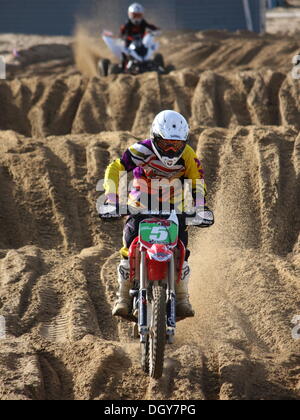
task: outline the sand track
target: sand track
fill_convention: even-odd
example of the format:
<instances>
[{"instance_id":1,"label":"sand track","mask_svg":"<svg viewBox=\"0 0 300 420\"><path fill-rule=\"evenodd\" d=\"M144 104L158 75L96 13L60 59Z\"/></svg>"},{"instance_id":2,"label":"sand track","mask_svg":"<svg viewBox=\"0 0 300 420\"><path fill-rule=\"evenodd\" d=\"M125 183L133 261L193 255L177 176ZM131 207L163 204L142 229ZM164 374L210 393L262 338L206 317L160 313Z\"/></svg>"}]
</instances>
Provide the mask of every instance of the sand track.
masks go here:
<instances>
[{"instance_id":1,"label":"sand track","mask_svg":"<svg viewBox=\"0 0 300 420\"><path fill-rule=\"evenodd\" d=\"M299 313L299 181L300 163L298 130L294 127L276 127L238 126L232 129L201 127L193 131L192 140L206 168L211 201L216 213L217 225L207 232L192 231L192 266L194 270L191 293L197 312L196 318L179 324L176 346L168 348L164 376L160 381L151 381L141 373L138 362L139 345L131 340L127 323L112 319L110 313L116 290L115 273L116 251L121 244L121 224L106 224L99 221L95 214L96 183L103 175L106 164L135 139L129 132L102 132L98 134L75 134L29 139L11 131L1 132L0 183L2 198L0 202L0 218L2 222L0 265L0 310L7 320L7 338L1 345L0 365L1 377L0 395L2 399L14 398L31 399L193 399L299 399L299 346L291 335L293 316Z\"/></svg>"},{"instance_id":2,"label":"sand track","mask_svg":"<svg viewBox=\"0 0 300 420\"><path fill-rule=\"evenodd\" d=\"M299 51L299 40L293 36L237 34L210 31L201 33L174 33L161 38L162 51L177 70L164 77L152 73L134 77L127 75L96 78L96 59L105 55L103 45L86 34L76 36L72 55L72 39L12 38L22 57L21 65L8 65L8 80L0 82L0 314L6 319L6 339L0 339L0 399L52 400L57 399L198 399L202 400L279 399L300 399L299 342L292 337L293 318L300 313L299 287L300 269L300 119L299 82L291 77L291 59ZM111 318L111 311L116 292L116 267L121 240L122 222L104 223L97 218L95 203L101 192L96 192L96 184L103 176L107 164L131 144L148 133L153 116L163 108L172 108L185 114L191 122L191 142L204 164L209 191L209 202L216 214L216 225L208 231L191 230L192 269L191 298L196 311L196 318L179 323L175 345L167 349L164 373L160 381L151 381L139 368L139 344L132 340L130 326L125 322ZM1 36L1 55L11 50L11 36Z\"/></svg>"}]
</instances>

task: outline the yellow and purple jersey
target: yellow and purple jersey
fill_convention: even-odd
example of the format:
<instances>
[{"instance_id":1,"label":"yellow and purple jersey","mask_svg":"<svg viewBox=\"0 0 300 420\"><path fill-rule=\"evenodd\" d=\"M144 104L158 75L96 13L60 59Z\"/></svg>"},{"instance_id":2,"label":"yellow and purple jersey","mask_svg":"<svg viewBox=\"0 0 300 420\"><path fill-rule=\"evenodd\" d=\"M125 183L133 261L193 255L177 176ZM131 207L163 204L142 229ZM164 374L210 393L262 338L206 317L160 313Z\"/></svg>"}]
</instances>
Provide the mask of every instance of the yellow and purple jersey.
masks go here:
<instances>
[{"instance_id":1,"label":"yellow and purple jersey","mask_svg":"<svg viewBox=\"0 0 300 420\"><path fill-rule=\"evenodd\" d=\"M164 166L155 153L153 149L151 140L145 140L135 144L126 150L121 159L119 159L110 164L106 170L104 183L105 193L107 197L113 197L118 189L120 172L133 172L134 179L133 182L133 187L129 195L129 205L137 208L142 206L143 200L141 200L142 195L149 197L149 203L151 200L151 196L156 196L161 203L168 201L173 207L182 209L182 205L184 201L184 194L182 189L170 188L174 181L180 181L182 186L185 180L190 180L192 189L193 197L202 197L202 202L195 203L198 205L203 205L205 201L206 191L206 186L204 180L204 170L192 147L187 145L182 156L179 160L176 165L171 168ZM162 184L154 181L168 181L163 188Z\"/></svg>"}]
</instances>

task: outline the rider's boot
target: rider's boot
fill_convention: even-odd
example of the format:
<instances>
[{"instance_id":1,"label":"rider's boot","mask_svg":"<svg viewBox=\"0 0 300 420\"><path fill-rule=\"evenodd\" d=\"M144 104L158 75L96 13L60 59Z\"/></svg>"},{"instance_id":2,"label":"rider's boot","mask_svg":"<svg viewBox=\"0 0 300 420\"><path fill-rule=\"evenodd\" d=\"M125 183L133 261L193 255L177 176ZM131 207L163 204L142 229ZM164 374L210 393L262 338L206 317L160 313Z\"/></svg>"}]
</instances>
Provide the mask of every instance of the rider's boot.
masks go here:
<instances>
[{"instance_id":1,"label":"rider's boot","mask_svg":"<svg viewBox=\"0 0 300 420\"><path fill-rule=\"evenodd\" d=\"M118 295L118 299L114 307L112 312L113 316L128 317L132 309L132 299L129 293L131 288L130 275L130 265L129 260L123 259L118 267L118 276L119 290L117 294Z\"/></svg>"},{"instance_id":2,"label":"rider's boot","mask_svg":"<svg viewBox=\"0 0 300 420\"><path fill-rule=\"evenodd\" d=\"M191 272L189 264L185 261L183 266L181 280L176 285L176 317L181 319L190 317L194 317L195 313L189 300L188 285L190 277Z\"/></svg>"}]
</instances>

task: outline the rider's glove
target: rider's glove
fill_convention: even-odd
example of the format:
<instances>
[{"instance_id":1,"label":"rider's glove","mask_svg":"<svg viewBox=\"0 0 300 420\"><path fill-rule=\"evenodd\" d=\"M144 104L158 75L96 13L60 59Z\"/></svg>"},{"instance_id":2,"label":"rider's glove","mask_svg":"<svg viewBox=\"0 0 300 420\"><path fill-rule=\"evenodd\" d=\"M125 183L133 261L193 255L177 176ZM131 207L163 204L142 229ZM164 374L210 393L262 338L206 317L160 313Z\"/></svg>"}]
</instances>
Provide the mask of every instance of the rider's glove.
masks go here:
<instances>
[{"instance_id":1,"label":"rider's glove","mask_svg":"<svg viewBox=\"0 0 300 420\"><path fill-rule=\"evenodd\" d=\"M200 222L196 224L200 227L206 228L207 227L211 227L214 223L214 214L208 207L207 205L196 210L196 220Z\"/></svg>"},{"instance_id":2,"label":"rider's glove","mask_svg":"<svg viewBox=\"0 0 300 420\"><path fill-rule=\"evenodd\" d=\"M99 217L104 220L117 219L120 217L119 215L117 206L113 204L105 204L99 208Z\"/></svg>"},{"instance_id":3,"label":"rider's glove","mask_svg":"<svg viewBox=\"0 0 300 420\"><path fill-rule=\"evenodd\" d=\"M205 206L201 206L201 207L196 209L196 215L193 217L189 218L189 220L187 220L187 225L191 225L203 228L211 227L214 223L214 214L206 205Z\"/></svg>"},{"instance_id":4,"label":"rider's glove","mask_svg":"<svg viewBox=\"0 0 300 420\"><path fill-rule=\"evenodd\" d=\"M107 198L104 203L104 204L99 206L98 210L99 216L100 218L105 220L116 219L120 218L119 212L119 208L117 199L115 199Z\"/></svg>"}]
</instances>

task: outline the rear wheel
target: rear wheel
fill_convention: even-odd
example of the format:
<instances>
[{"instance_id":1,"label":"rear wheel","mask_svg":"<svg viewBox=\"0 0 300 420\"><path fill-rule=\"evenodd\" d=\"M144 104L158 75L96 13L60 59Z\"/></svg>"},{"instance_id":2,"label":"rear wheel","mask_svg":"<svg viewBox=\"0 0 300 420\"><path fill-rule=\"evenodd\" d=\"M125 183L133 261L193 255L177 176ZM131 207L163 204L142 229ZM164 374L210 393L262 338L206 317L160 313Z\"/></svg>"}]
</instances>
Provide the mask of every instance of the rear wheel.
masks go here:
<instances>
[{"instance_id":1,"label":"rear wheel","mask_svg":"<svg viewBox=\"0 0 300 420\"><path fill-rule=\"evenodd\" d=\"M110 65L110 60L106 59L101 59L99 62L98 67L99 65L99 70L100 76L105 77L107 77Z\"/></svg>"},{"instance_id":2,"label":"rear wheel","mask_svg":"<svg viewBox=\"0 0 300 420\"><path fill-rule=\"evenodd\" d=\"M153 288L152 315L152 319L149 337L149 373L152 378L158 379L162 376L163 370L164 358L166 339L166 292L165 288L161 286L155 285Z\"/></svg>"}]
</instances>

